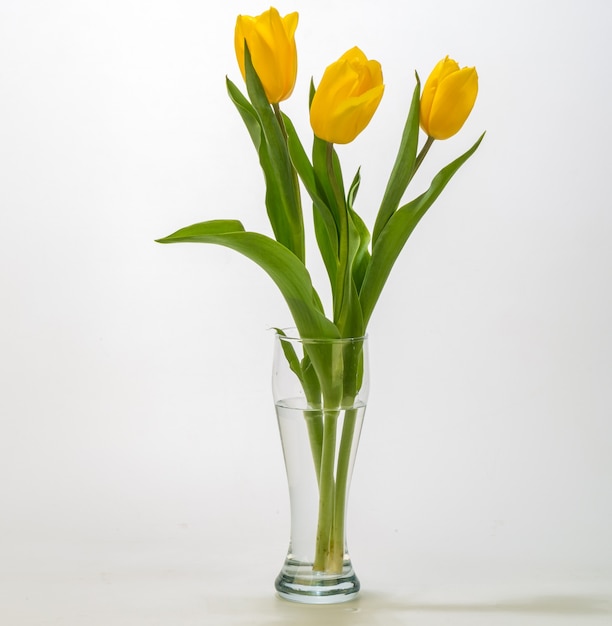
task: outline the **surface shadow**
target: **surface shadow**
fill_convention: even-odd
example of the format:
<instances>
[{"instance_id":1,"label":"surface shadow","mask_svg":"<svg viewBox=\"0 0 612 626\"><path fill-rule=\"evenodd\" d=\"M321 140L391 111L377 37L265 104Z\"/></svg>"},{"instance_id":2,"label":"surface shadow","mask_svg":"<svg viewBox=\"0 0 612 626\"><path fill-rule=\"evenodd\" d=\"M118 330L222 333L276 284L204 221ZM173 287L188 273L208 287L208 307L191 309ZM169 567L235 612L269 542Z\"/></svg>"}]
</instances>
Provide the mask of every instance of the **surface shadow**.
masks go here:
<instances>
[{"instance_id":1,"label":"surface shadow","mask_svg":"<svg viewBox=\"0 0 612 626\"><path fill-rule=\"evenodd\" d=\"M486 600L446 601L442 598L434 600L425 600L415 596L402 598L395 595L372 592L362 592L358 598L350 602L333 605L309 605L289 602L278 597L234 599L231 603L224 603L218 614L230 615L239 620L232 623L254 626L311 626L332 623L336 626L393 626L404 624L410 614L428 613L451 614L514 614L540 616L593 616L612 615L612 596L581 594L547 594ZM241 622L239 617L244 618L249 620Z\"/></svg>"},{"instance_id":2,"label":"surface shadow","mask_svg":"<svg viewBox=\"0 0 612 626\"><path fill-rule=\"evenodd\" d=\"M612 596L590 595L547 594L528 597L508 598L483 602L444 602L444 600L423 602L417 600L413 602L409 600L398 602L396 598L389 598L386 602L382 602L386 607L396 611L466 613L516 613L540 615L612 615Z\"/></svg>"}]
</instances>

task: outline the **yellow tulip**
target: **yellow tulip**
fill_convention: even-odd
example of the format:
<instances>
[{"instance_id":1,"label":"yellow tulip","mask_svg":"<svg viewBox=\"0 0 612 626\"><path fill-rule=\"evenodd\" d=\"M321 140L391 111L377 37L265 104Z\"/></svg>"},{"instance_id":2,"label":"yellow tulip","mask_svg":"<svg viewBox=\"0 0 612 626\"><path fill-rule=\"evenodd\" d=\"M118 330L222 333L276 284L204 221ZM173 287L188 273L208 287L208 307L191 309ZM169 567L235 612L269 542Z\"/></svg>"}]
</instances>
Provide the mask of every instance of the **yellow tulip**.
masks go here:
<instances>
[{"instance_id":1,"label":"yellow tulip","mask_svg":"<svg viewBox=\"0 0 612 626\"><path fill-rule=\"evenodd\" d=\"M316 136L330 143L343 144L351 142L368 125L380 102L384 91L383 78L380 63L368 59L359 48L355 47L341 56L338 60L327 67L313 98L310 110L310 123Z\"/></svg>"},{"instance_id":2,"label":"yellow tulip","mask_svg":"<svg viewBox=\"0 0 612 626\"><path fill-rule=\"evenodd\" d=\"M447 56L436 65L426 82L422 92L420 107L420 125L427 135L435 139L447 139L459 131L467 119L475 103L478 91L478 76L475 67L460 69L458 63Z\"/></svg>"},{"instance_id":3,"label":"yellow tulip","mask_svg":"<svg viewBox=\"0 0 612 626\"><path fill-rule=\"evenodd\" d=\"M298 23L298 12L281 17L276 9L272 8L256 17L239 15L236 22L235 33L235 48L237 59L243 78L246 78L245 67L245 40L249 49L253 66L262 84L269 102L275 104L287 99L293 91L297 74L297 54L294 34Z\"/></svg>"}]
</instances>

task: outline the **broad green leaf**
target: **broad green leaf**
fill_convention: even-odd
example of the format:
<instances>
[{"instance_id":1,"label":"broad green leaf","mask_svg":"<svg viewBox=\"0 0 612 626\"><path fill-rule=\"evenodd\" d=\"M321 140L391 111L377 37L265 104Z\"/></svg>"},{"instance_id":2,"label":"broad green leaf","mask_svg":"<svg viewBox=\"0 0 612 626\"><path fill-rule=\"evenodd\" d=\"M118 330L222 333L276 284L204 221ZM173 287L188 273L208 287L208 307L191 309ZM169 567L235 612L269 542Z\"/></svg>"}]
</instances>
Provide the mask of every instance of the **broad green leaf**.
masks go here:
<instances>
[{"instance_id":1,"label":"broad green leaf","mask_svg":"<svg viewBox=\"0 0 612 626\"><path fill-rule=\"evenodd\" d=\"M398 207L407 188L416 170L415 165L418 144L419 130L420 96L420 82L417 74L416 78L417 83L413 92L412 100L397 156L379 209L372 235L372 240L374 245L385 226Z\"/></svg>"},{"instance_id":2,"label":"broad green leaf","mask_svg":"<svg viewBox=\"0 0 612 626\"><path fill-rule=\"evenodd\" d=\"M289 308L301 336L311 338L334 338L339 336L338 329L323 313L319 298L312 284L309 273L301 261L284 246L273 239L258 233L244 231L241 222L234 220L216 220L211 222L205 222L186 227L158 241L162 243L170 243L187 242L216 244L236 250L256 263L266 271L279 288Z\"/></svg>"},{"instance_id":3,"label":"broad green leaf","mask_svg":"<svg viewBox=\"0 0 612 626\"><path fill-rule=\"evenodd\" d=\"M385 283L396 260L410 235L419 221L434 202L456 172L476 150L484 137L484 132L473 146L461 156L442 169L433 179L428 190L414 200L398 209L387 222L373 248L371 260L360 293L360 298L365 325L370 318Z\"/></svg>"},{"instance_id":4,"label":"broad green leaf","mask_svg":"<svg viewBox=\"0 0 612 626\"><path fill-rule=\"evenodd\" d=\"M291 249L294 244L292 232L279 209L283 207L285 203L282 186L278 184L277 178L278 172L270 159L269 148L264 136L260 119L254 107L236 86L227 78L228 92L247 128L258 153L260 163L265 179L265 202L268 216L276 239Z\"/></svg>"},{"instance_id":5,"label":"broad green leaf","mask_svg":"<svg viewBox=\"0 0 612 626\"><path fill-rule=\"evenodd\" d=\"M294 245L292 231L283 217L283 212L279 213L279 207L283 207L285 203L282 186L278 184L277 177L278 171L270 159L269 147L265 140L260 119L254 107L236 86L227 78L228 92L238 111L243 119L258 153L260 164L264 174L265 182L265 202L268 216L276 239L291 249Z\"/></svg>"},{"instance_id":6,"label":"broad green leaf","mask_svg":"<svg viewBox=\"0 0 612 626\"><path fill-rule=\"evenodd\" d=\"M288 139L288 146L291 159L306 190L312 200L314 212L313 218L317 243L332 285L336 278L338 262L338 236L337 227L332 213L326 202L319 194L320 185L317 181L314 169L305 151L293 124L288 117L284 116Z\"/></svg>"},{"instance_id":7,"label":"broad green leaf","mask_svg":"<svg viewBox=\"0 0 612 626\"><path fill-rule=\"evenodd\" d=\"M262 134L261 125L257 114L254 108L248 100L234 83L228 78L226 78L226 83L229 96L236 107L245 124L257 151L259 152L261 148Z\"/></svg>"},{"instance_id":8,"label":"broad green leaf","mask_svg":"<svg viewBox=\"0 0 612 626\"><path fill-rule=\"evenodd\" d=\"M312 163L318 188L318 193L329 207L339 232L342 211L341 206L338 201L337 195L332 186L328 168L327 157L328 143L314 136L313 140L312 157ZM340 163L335 150L333 150L333 159L334 175L339 184L338 195L344 198L343 178Z\"/></svg>"},{"instance_id":9,"label":"broad green leaf","mask_svg":"<svg viewBox=\"0 0 612 626\"><path fill-rule=\"evenodd\" d=\"M245 44L245 70L247 91L253 107L259 119L262 131L262 149L265 145L265 151L260 149L260 161L266 177L266 203L270 220L277 240L293 252L300 260L305 261L305 238L298 180L290 159L280 115L276 115L267 99L263 86L253 67L248 48Z\"/></svg>"},{"instance_id":10,"label":"broad green leaf","mask_svg":"<svg viewBox=\"0 0 612 626\"><path fill-rule=\"evenodd\" d=\"M339 314L335 323L343 337L359 337L364 335L365 331L365 325L357 289L350 273L347 278L346 285L343 291L343 301L339 309Z\"/></svg>"},{"instance_id":11,"label":"broad green leaf","mask_svg":"<svg viewBox=\"0 0 612 626\"><path fill-rule=\"evenodd\" d=\"M338 237L333 220L331 225L327 218L329 214L324 214L315 209L313 213L313 221L316 241L330 281L331 287L335 282L338 270Z\"/></svg>"},{"instance_id":12,"label":"broad green leaf","mask_svg":"<svg viewBox=\"0 0 612 626\"><path fill-rule=\"evenodd\" d=\"M363 332L363 323L357 290L353 278L353 263L360 249L360 233L353 222L344 192L344 185L339 158L332 144L322 141L315 136L313 146L313 167L319 193L324 196L334 218L337 230L338 242L337 256L338 268L334 279L331 283L333 304L333 319L343 336L355 336ZM354 196L358 183L358 179L353 188L352 196Z\"/></svg>"},{"instance_id":13,"label":"broad green leaf","mask_svg":"<svg viewBox=\"0 0 612 626\"><path fill-rule=\"evenodd\" d=\"M245 232L245 228L239 220L227 219L216 219L203 222L182 228L171 235L167 237L156 240L159 243L172 243L177 242L180 238L184 238L224 234L240 232Z\"/></svg>"}]
</instances>

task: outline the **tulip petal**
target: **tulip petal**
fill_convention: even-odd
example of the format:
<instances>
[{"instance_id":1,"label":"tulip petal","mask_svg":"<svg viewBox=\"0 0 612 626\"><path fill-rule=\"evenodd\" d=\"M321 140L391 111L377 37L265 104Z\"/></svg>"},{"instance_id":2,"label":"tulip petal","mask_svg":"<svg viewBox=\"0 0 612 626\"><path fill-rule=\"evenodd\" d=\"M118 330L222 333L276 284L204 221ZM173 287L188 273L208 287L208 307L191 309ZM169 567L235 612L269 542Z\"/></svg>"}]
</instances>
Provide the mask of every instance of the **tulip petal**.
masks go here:
<instances>
[{"instance_id":1,"label":"tulip petal","mask_svg":"<svg viewBox=\"0 0 612 626\"><path fill-rule=\"evenodd\" d=\"M349 143L366 128L373 116L382 98L385 86L381 85L357 97L350 98L338 106L333 117L334 118L330 118L329 128L329 132L335 136L334 143L341 144Z\"/></svg>"},{"instance_id":2,"label":"tulip petal","mask_svg":"<svg viewBox=\"0 0 612 626\"><path fill-rule=\"evenodd\" d=\"M283 17L282 19L287 36L290 40L294 38L298 23L299 15L296 11Z\"/></svg>"},{"instance_id":3,"label":"tulip petal","mask_svg":"<svg viewBox=\"0 0 612 626\"><path fill-rule=\"evenodd\" d=\"M447 56L436 64L429 76L422 90L420 115L421 125L427 134L431 136L429 128L429 122L434 98L439 85L442 80L450 74L459 70L459 66L457 62Z\"/></svg>"},{"instance_id":4,"label":"tulip petal","mask_svg":"<svg viewBox=\"0 0 612 626\"><path fill-rule=\"evenodd\" d=\"M310 112L311 125L316 136L326 142L343 144L352 141L369 123L380 102L384 90L381 66L377 61L369 60L359 48L354 47L343 54L338 60L327 67L312 100Z\"/></svg>"},{"instance_id":5,"label":"tulip petal","mask_svg":"<svg viewBox=\"0 0 612 626\"><path fill-rule=\"evenodd\" d=\"M256 17L246 16L238 16L236 23L234 41L237 60L243 77L246 81L244 57L244 45L246 40L251 55L253 66L264 87L268 101L275 104L288 98L293 90L297 75L297 52L294 37L298 22L298 13L292 13L282 18L276 9L272 8Z\"/></svg>"},{"instance_id":6,"label":"tulip petal","mask_svg":"<svg viewBox=\"0 0 612 626\"><path fill-rule=\"evenodd\" d=\"M464 124L472 109L478 93L478 78L475 68L466 68L460 69L458 63L447 56L436 64L425 84L421 97L420 112L420 125L427 135L435 139L446 139L457 133Z\"/></svg>"},{"instance_id":7,"label":"tulip petal","mask_svg":"<svg viewBox=\"0 0 612 626\"><path fill-rule=\"evenodd\" d=\"M475 68L465 68L448 76L441 82L435 95L429 122L430 135L437 139L447 139L459 131L467 119L475 103L478 91L478 78Z\"/></svg>"}]
</instances>

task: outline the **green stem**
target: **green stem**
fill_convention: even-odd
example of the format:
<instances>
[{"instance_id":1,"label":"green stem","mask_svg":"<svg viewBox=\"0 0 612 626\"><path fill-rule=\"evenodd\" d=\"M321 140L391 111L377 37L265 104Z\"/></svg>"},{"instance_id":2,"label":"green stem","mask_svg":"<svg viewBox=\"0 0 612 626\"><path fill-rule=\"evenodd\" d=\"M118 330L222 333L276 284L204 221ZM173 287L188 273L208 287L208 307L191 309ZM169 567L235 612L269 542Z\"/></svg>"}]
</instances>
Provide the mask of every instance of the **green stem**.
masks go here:
<instances>
[{"instance_id":1,"label":"green stem","mask_svg":"<svg viewBox=\"0 0 612 626\"><path fill-rule=\"evenodd\" d=\"M357 394L361 385L363 366L363 346L359 344L355 346L347 346L343 353L343 406L347 407L344 411L343 425L338 454L336 473L336 485L334 518L331 537L328 567L330 571L341 572L343 567L345 546L345 536L347 509L347 501L350 476L351 459L355 445L355 431L359 409L354 407Z\"/></svg>"},{"instance_id":2,"label":"green stem","mask_svg":"<svg viewBox=\"0 0 612 626\"><path fill-rule=\"evenodd\" d=\"M304 355L299 365L300 376L299 376L307 401L310 410L304 412L317 481L320 479L323 433L323 416L321 394L321 385L311 360L308 347L304 344Z\"/></svg>"},{"instance_id":3,"label":"green stem","mask_svg":"<svg viewBox=\"0 0 612 626\"><path fill-rule=\"evenodd\" d=\"M320 482L323 439L323 413L320 411L305 411L305 418L307 426L309 441L312 453L315 470L318 482Z\"/></svg>"},{"instance_id":4,"label":"green stem","mask_svg":"<svg viewBox=\"0 0 612 626\"><path fill-rule=\"evenodd\" d=\"M321 468L319 482L319 511L314 562L313 567L314 571L326 571L330 552L331 531L333 523L335 490L334 468L338 411L325 411L324 416Z\"/></svg>"},{"instance_id":5,"label":"green stem","mask_svg":"<svg viewBox=\"0 0 612 626\"><path fill-rule=\"evenodd\" d=\"M411 180L419 168L432 145L435 139L429 136L428 136L426 141L416 158L414 166L410 179Z\"/></svg>"},{"instance_id":6,"label":"green stem","mask_svg":"<svg viewBox=\"0 0 612 626\"><path fill-rule=\"evenodd\" d=\"M283 136L286 142L288 137L285 126L282 114L280 107L278 103L274 103L272 106L275 116L277 120Z\"/></svg>"},{"instance_id":7,"label":"green stem","mask_svg":"<svg viewBox=\"0 0 612 626\"><path fill-rule=\"evenodd\" d=\"M338 456L336 478L335 503L328 564L328 570L334 572L341 572L343 567L345 544L345 536L346 508L348 489L350 463L357 417L357 409L346 409L345 414Z\"/></svg>"}]
</instances>

